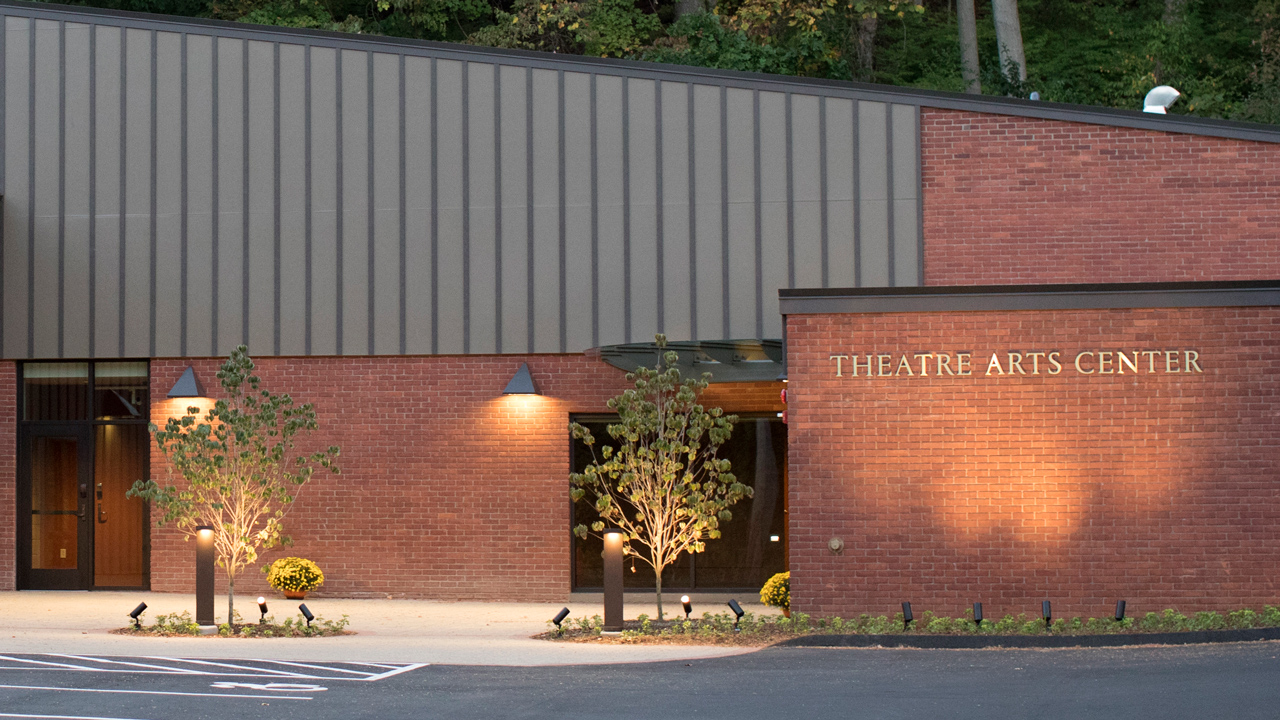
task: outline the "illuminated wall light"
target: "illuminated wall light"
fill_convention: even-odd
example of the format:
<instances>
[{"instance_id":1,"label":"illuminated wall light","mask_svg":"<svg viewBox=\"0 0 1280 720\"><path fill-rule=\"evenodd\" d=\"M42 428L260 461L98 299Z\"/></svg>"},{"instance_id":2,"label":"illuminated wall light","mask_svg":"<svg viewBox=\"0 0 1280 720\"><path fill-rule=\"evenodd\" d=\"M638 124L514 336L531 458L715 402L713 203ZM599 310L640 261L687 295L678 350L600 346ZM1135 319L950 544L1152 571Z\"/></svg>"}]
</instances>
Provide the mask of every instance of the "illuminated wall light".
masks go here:
<instances>
[{"instance_id":1,"label":"illuminated wall light","mask_svg":"<svg viewBox=\"0 0 1280 720\"><path fill-rule=\"evenodd\" d=\"M770 538L770 542L779 542L780 540L780 536L778 535L771 535Z\"/></svg>"},{"instance_id":2,"label":"illuminated wall light","mask_svg":"<svg viewBox=\"0 0 1280 720\"><path fill-rule=\"evenodd\" d=\"M171 388L167 395L169 399L184 398L202 398L206 397L204 389L202 385L195 374L193 366L188 366L180 377Z\"/></svg>"},{"instance_id":3,"label":"illuminated wall light","mask_svg":"<svg viewBox=\"0 0 1280 720\"><path fill-rule=\"evenodd\" d=\"M522 363L503 391L503 395L540 395L534 383L530 372L527 363Z\"/></svg>"}]
</instances>

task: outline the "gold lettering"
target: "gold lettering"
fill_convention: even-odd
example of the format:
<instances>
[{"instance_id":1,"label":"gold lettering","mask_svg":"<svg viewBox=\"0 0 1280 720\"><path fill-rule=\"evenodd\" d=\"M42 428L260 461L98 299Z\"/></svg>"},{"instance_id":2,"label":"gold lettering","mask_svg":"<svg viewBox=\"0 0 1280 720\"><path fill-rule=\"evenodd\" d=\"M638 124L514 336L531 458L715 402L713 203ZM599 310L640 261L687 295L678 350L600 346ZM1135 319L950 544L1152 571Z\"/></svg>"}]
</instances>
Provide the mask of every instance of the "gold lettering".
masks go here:
<instances>
[{"instance_id":1,"label":"gold lettering","mask_svg":"<svg viewBox=\"0 0 1280 720\"><path fill-rule=\"evenodd\" d=\"M961 376L969 376L973 373L970 367L971 353L957 353L957 374Z\"/></svg>"},{"instance_id":2,"label":"gold lettering","mask_svg":"<svg viewBox=\"0 0 1280 720\"><path fill-rule=\"evenodd\" d=\"M878 355L877 358L878 370L877 375L881 377L893 375L889 371L892 358L892 355Z\"/></svg>"},{"instance_id":3,"label":"gold lettering","mask_svg":"<svg viewBox=\"0 0 1280 720\"><path fill-rule=\"evenodd\" d=\"M1182 371L1178 368L1179 356L1180 352L1176 351L1165 351L1166 369L1166 373L1178 373Z\"/></svg>"},{"instance_id":4,"label":"gold lettering","mask_svg":"<svg viewBox=\"0 0 1280 720\"><path fill-rule=\"evenodd\" d=\"M900 375L904 367L907 371L909 376L914 376L914 373L905 353L904 355L900 356L900 360L894 374L895 376Z\"/></svg>"},{"instance_id":5,"label":"gold lettering","mask_svg":"<svg viewBox=\"0 0 1280 720\"><path fill-rule=\"evenodd\" d=\"M1024 375L1026 374L1021 365L1023 354L1010 352L1008 355L1009 369L1009 374L1013 374L1016 367L1018 374Z\"/></svg>"},{"instance_id":6,"label":"gold lettering","mask_svg":"<svg viewBox=\"0 0 1280 720\"><path fill-rule=\"evenodd\" d=\"M1115 370L1111 369L1113 351L1101 351L1097 354L1099 363L1098 372L1100 374L1114 374Z\"/></svg>"},{"instance_id":7,"label":"gold lettering","mask_svg":"<svg viewBox=\"0 0 1280 720\"><path fill-rule=\"evenodd\" d=\"M857 377L859 365L858 359L860 356L855 354L852 357L853 362L851 375ZM866 357L866 363L865 367L866 371L866 376L872 376L872 355L868 354Z\"/></svg>"},{"instance_id":8,"label":"gold lettering","mask_svg":"<svg viewBox=\"0 0 1280 720\"><path fill-rule=\"evenodd\" d=\"M1199 354L1198 351L1188 350L1183 352L1185 360L1184 363L1187 372L1192 372L1194 367L1194 372L1202 373L1203 371L1198 363Z\"/></svg>"},{"instance_id":9,"label":"gold lettering","mask_svg":"<svg viewBox=\"0 0 1280 720\"><path fill-rule=\"evenodd\" d=\"M1005 372L999 362L998 358L998 354L993 352L986 371L986 375L991 375L993 368L996 370L999 375L1004 375Z\"/></svg>"},{"instance_id":10,"label":"gold lettering","mask_svg":"<svg viewBox=\"0 0 1280 720\"><path fill-rule=\"evenodd\" d=\"M836 360L836 377L842 377L842 359L848 359L848 355L832 355L828 358Z\"/></svg>"},{"instance_id":11,"label":"gold lettering","mask_svg":"<svg viewBox=\"0 0 1280 720\"><path fill-rule=\"evenodd\" d=\"M1047 354L1043 352L1030 352L1025 354L1027 358L1031 358L1033 362L1033 368L1032 375L1039 375L1038 366L1038 360Z\"/></svg>"},{"instance_id":12,"label":"gold lettering","mask_svg":"<svg viewBox=\"0 0 1280 720\"><path fill-rule=\"evenodd\" d=\"M926 360L935 356L933 353L919 353L914 355L915 358L920 359L921 376L927 376L927 367Z\"/></svg>"},{"instance_id":13,"label":"gold lettering","mask_svg":"<svg viewBox=\"0 0 1280 720\"><path fill-rule=\"evenodd\" d=\"M1062 371L1062 367L1057 358L1061 353L1057 351L1053 351L1048 354L1048 359L1053 367L1049 370L1049 374L1056 375Z\"/></svg>"},{"instance_id":14,"label":"gold lettering","mask_svg":"<svg viewBox=\"0 0 1280 720\"><path fill-rule=\"evenodd\" d=\"M942 376L944 370L947 375L955 375L950 366L951 356L943 353L939 353L935 355L937 362L937 368L936 375Z\"/></svg>"},{"instance_id":15,"label":"gold lettering","mask_svg":"<svg viewBox=\"0 0 1280 720\"><path fill-rule=\"evenodd\" d=\"M1085 374L1094 374L1094 370L1086 370L1082 368L1080 363L1082 356L1088 355L1092 356L1096 354L1091 351L1083 351L1076 356L1075 361L1075 367L1078 373Z\"/></svg>"},{"instance_id":16,"label":"gold lettering","mask_svg":"<svg viewBox=\"0 0 1280 720\"><path fill-rule=\"evenodd\" d=\"M1149 370L1148 372L1153 374L1156 372L1154 362L1154 357L1160 353L1157 351L1142 351L1141 354L1146 355L1149 362Z\"/></svg>"},{"instance_id":17,"label":"gold lettering","mask_svg":"<svg viewBox=\"0 0 1280 720\"><path fill-rule=\"evenodd\" d=\"M1124 366L1128 365L1131 371L1132 371L1136 374L1138 372L1136 368L1138 360L1138 351L1134 351L1133 359L1131 360L1124 351L1117 351L1118 365L1117 364L1118 374L1124 374Z\"/></svg>"}]
</instances>

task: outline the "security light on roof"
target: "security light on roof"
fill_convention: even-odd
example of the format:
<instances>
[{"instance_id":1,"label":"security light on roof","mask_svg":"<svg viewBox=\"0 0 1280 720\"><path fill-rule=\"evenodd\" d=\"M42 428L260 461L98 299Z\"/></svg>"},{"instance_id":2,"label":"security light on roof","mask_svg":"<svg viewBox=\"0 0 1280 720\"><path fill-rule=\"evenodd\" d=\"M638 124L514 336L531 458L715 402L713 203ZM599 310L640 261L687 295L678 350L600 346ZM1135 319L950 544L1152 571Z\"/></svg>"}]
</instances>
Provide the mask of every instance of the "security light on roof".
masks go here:
<instances>
[{"instance_id":1,"label":"security light on roof","mask_svg":"<svg viewBox=\"0 0 1280 720\"><path fill-rule=\"evenodd\" d=\"M1148 92L1143 101L1143 111L1148 113L1165 114L1168 108L1180 97L1181 93L1172 87L1166 85L1162 85L1154 88Z\"/></svg>"}]
</instances>

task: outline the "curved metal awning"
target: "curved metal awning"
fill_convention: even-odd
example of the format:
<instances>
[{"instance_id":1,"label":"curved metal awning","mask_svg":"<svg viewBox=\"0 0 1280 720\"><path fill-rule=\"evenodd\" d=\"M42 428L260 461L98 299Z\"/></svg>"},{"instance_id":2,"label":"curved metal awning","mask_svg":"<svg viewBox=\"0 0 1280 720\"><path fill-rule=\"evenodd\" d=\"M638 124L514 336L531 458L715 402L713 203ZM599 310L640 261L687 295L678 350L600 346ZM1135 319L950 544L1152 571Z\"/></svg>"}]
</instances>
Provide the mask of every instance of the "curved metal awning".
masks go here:
<instances>
[{"instance_id":1,"label":"curved metal awning","mask_svg":"<svg viewBox=\"0 0 1280 720\"><path fill-rule=\"evenodd\" d=\"M669 341L666 348L678 354L678 365L684 377L696 377L705 372L711 373L711 383L772 381L782 379L784 354L782 341L778 339L736 339L732 340L682 341ZM659 359L659 351L655 342L603 346L598 349L602 359L615 367L630 372L642 366L655 367Z\"/></svg>"}]
</instances>

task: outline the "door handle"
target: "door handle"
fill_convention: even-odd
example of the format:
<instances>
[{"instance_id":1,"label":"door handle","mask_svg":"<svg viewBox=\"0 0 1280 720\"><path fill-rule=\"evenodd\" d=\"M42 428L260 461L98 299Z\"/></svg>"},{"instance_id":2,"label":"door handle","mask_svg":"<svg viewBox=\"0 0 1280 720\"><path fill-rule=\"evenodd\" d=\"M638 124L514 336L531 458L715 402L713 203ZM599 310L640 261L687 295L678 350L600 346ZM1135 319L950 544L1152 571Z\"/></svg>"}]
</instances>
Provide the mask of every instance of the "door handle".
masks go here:
<instances>
[{"instance_id":1,"label":"door handle","mask_svg":"<svg viewBox=\"0 0 1280 720\"><path fill-rule=\"evenodd\" d=\"M103 524L107 523L107 516L102 504L103 503L98 503L98 523Z\"/></svg>"}]
</instances>

